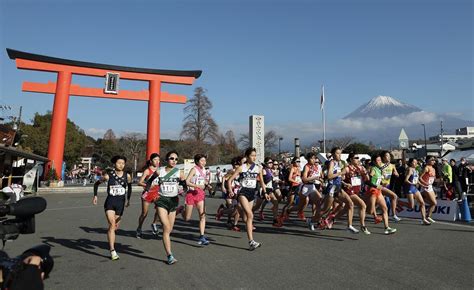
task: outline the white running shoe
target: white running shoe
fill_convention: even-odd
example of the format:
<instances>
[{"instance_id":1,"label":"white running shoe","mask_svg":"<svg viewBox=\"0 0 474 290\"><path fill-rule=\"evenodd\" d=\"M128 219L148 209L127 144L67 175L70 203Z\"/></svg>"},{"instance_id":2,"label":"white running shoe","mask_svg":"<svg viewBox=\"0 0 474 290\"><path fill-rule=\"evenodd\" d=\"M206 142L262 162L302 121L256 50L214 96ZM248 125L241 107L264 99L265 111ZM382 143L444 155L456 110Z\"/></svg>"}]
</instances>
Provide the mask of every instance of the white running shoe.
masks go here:
<instances>
[{"instance_id":1,"label":"white running shoe","mask_svg":"<svg viewBox=\"0 0 474 290\"><path fill-rule=\"evenodd\" d=\"M400 219L397 215L394 215L392 218L392 220L396 222L400 222L401 221L401 217Z\"/></svg>"},{"instance_id":2,"label":"white running shoe","mask_svg":"<svg viewBox=\"0 0 474 290\"><path fill-rule=\"evenodd\" d=\"M431 223L427 220L425 219L420 222L424 225L431 225Z\"/></svg>"},{"instance_id":3,"label":"white running shoe","mask_svg":"<svg viewBox=\"0 0 474 290\"><path fill-rule=\"evenodd\" d=\"M262 245L262 244L257 242L253 240L249 242L249 250L252 251L256 249Z\"/></svg>"},{"instance_id":4,"label":"white running shoe","mask_svg":"<svg viewBox=\"0 0 474 290\"><path fill-rule=\"evenodd\" d=\"M354 234L358 234L359 232L359 230L355 228L354 228L352 225L348 227L347 230Z\"/></svg>"},{"instance_id":5,"label":"white running shoe","mask_svg":"<svg viewBox=\"0 0 474 290\"><path fill-rule=\"evenodd\" d=\"M371 233L366 226L361 226L361 230L364 234L368 235L372 234Z\"/></svg>"},{"instance_id":6,"label":"white running shoe","mask_svg":"<svg viewBox=\"0 0 474 290\"><path fill-rule=\"evenodd\" d=\"M118 260L120 258L116 252L117 251L114 250L110 251L111 255L111 260Z\"/></svg>"},{"instance_id":7,"label":"white running shoe","mask_svg":"<svg viewBox=\"0 0 474 290\"><path fill-rule=\"evenodd\" d=\"M315 231L314 222L313 224L310 218L307 218L307 225L309 229L309 230L314 231Z\"/></svg>"},{"instance_id":8,"label":"white running shoe","mask_svg":"<svg viewBox=\"0 0 474 290\"><path fill-rule=\"evenodd\" d=\"M385 228L384 234L387 235L394 234L397 230L394 228L386 227L388 228Z\"/></svg>"},{"instance_id":9,"label":"white running shoe","mask_svg":"<svg viewBox=\"0 0 474 290\"><path fill-rule=\"evenodd\" d=\"M432 217L427 217L427 220L431 223L435 223L436 221L431 218Z\"/></svg>"}]
</instances>

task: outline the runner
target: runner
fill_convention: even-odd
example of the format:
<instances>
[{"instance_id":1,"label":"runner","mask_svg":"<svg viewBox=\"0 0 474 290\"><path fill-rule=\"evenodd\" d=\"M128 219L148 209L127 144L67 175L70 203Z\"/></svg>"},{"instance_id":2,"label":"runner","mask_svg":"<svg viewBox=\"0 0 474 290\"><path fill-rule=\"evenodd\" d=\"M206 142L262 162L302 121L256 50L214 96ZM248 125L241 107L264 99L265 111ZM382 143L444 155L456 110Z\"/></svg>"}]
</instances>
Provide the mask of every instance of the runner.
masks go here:
<instances>
[{"instance_id":1,"label":"runner","mask_svg":"<svg viewBox=\"0 0 474 290\"><path fill-rule=\"evenodd\" d=\"M157 169L160 163L160 155L157 153L152 153L147 163L148 167L143 173L138 183L139 186L145 187L141 197L141 203L142 205L141 210L141 215L139 216L138 225L136 232L136 237L141 239L142 235L142 227L143 223L147 216L150 204L154 202L159 196L158 191L159 193L158 179L155 179L150 188L146 188L146 182ZM157 225L159 217L158 214L158 210L156 209L153 222L151 225L152 233L158 236L158 225Z\"/></svg>"},{"instance_id":2,"label":"runner","mask_svg":"<svg viewBox=\"0 0 474 290\"><path fill-rule=\"evenodd\" d=\"M232 159L231 163L233 167L223 178L222 191L225 195L225 205L223 204L220 205L217 211L216 218L218 221L224 214L228 217L227 221L227 225L228 229L239 232L241 230L238 226L239 219L242 214L242 210L239 205L237 199L237 195L240 189L240 185L237 180L233 180L230 189L227 182L234 173L235 171L240 165L242 161L242 157L239 156ZM234 196L230 198L229 192L233 192Z\"/></svg>"},{"instance_id":3,"label":"runner","mask_svg":"<svg viewBox=\"0 0 474 290\"><path fill-rule=\"evenodd\" d=\"M348 218L347 230L355 234L360 231L353 227L352 223L354 203L346 192L342 188L342 178L345 174L346 169L342 169L341 155L342 151L339 147L336 147L331 150L332 159L329 164L327 179L328 177L328 185L323 192L325 196L323 205L318 209L313 217L307 220L309 229L314 231L314 222L320 222L321 218L329 212L335 200L346 205L346 207ZM322 223L328 224L329 220L325 219Z\"/></svg>"},{"instance_id":4,"label":"runner","mask_svg":"<svg viewBox=\"0 0 474 290\"><path fill-rule=\"evenodd\" d=\"M422 193L425 199L430 206L428 213L428 217L426 219L431 223L435 223L435 220L432 219L432 214L437 204L436 198L436 194L434 193L433 186L434 181L436 177L435 169L432 167L435 163L435 157L426 156L427 163L419 180L422 188Z\"/></svg>"},{"instance_id":5,"label":"runner","mask_svg":"<svg viewBox=\"0 0 474 290\"><path fill-rule=\"evenodd\" d=\"M363 233L368 235L371 234L367 228L365 224L365 219L366 211L367 207L365 203L359 196L362 186L363 182L368 180L367 172L366 172L364 167L362 167L359 161L359 157L354 154L355 153L350 153L347 160L348 164L346 172L344 176L343 184L346 191L349 195L351 199L354 203L359 209L359 216L361 225L361 229ZM336 215L334 219L338 218L344 214L344 211L342 211Z\"/></svg>"},{"instance_id":6,"label":"runner","mask_svg":"<svg viewBox=\"0 0 474 290\"><path fill-rule=\"evenodd\" d=\"M396 214L396 210L398 199L398 197L390 188L391 175L395 175L396 177L400 177L395 167L391 162L391 155L387 150L381 153L383 163L381 169L383 175L382 184L381 182L382 188L382 195L389 197L390 201L391 208L392 214L392 218L395 222L399 222L401 220Z\"/></svg>"},{"instance_id":7,"label":"runner","mask_svg":"<svg viewBox=\"0 0 474 290\"><path fill-rule=\"evenodd\" d=\"M183 211L184 206L180 206L177 211L177 215L182 214L183 220L188 222L191 218L193 207L196 207L199 215L199 228L200 236L198 242L199 245L208 245L209 241L205 235L206 216L205 211L205 194L204 190L208 184L206 177L206 171L205 167L206 163L206 156L202 154L198 154L194 156L195 166L190 171L186 179L186 184L189 188L185 198L185 210Z\"/></svg>"},{"instance_id":8,"label":"runner","mask_svg":"<svg viewBox=\"0 0 474 290\"><path fill-rule=\"evenodd\" d=\"M283 207L280 219L282 224L286 220L288 220L291 212L292 206L294 205L295 199L301 189L302 181L301 177L301 173L299 165L300 161L299 157L293 157L291 164L291 168L289 172L288 181L290 185L289 195L288 197L287 204Z\"/></svg>"},{"instance_id":9,"label":"runner","mask_svg":"<svg viewBox=\"0 0 474 290\"><path fill-rule=\"evenodd\" d=\"M420 208L422 220L423 225L432 225L426 218L426 214L425 203L421 194L418 190L417 186L419 182L419 175L416 169L417 165L417 160L414 158L410 158L408 162L409 166L406 171L405 184L405 192L407 196L409 204L409 208L414 209L415 202L414 204L415 198L418 203Z\"/></svg>"},{"instance_id":10,"label":"runner","mask_svg":"<svg viewBox=\"0 0 474 290\"><path fill-rule=\"evenodd\" d=\"M373 158L374 162L370 170L370 177L367 183L369 187L368 195L370 196L371 209L375 212L376 204L379 205L383 213L382 217L385 229L384 232L387 235L395 233L398 230L389 227L388 214L388 209L384 198L381 191L383 186L381 184L383 177L381 169L380 169L383 165L381 156L377 156Z\"/></svg>"},{"instance_id":11,"label":"runner","mask_svg":"<svg viewBox=\"0 0 474 290\"><path fill-rule=\"evenodd\" d=\"M309 203L312 207L312 213L315 213L316 209L319 207L322 200L322 196L320 192L321 188L321 181L323 181L323 175L322 168L318 159L315 153L310 152L306 156L308 163L304 167L302 180L304 184L300 192L299 199L298 215L300 219L305 220L304 214L304 210Z\"/></svg>"},{"instance_id":12,"label":"runner","mask_svg":"<svg viewBox=\"0 0 474 290\"><path fill-rule=\"evenodd\" d=\"M231 188L232 183L235 178L239 177L239 182L242 186L238 195L238 200L243 209L246 219L247 234L249 241L249 250L254 250L262 245L261 244L253 240L253 214L252 209L257 187L257 181L258 177L266 199L269 201L270 197L266 192L265 184L263 182L262 169L255 163L256 159L256 148L248 148L245 152L246 162L240 166L228 180L228 188ZM233 197L234 193L230 192L230 197Z\"/></svg>"},{"instance_id":13,"label":"runner","mask_svg":"<svg viewBox=\"0 0 474 290\"><path fill-rule=\"evenodd\" d=\"M107 197L104 204L105 213L109 225L107 233L107 237L109 244L111 259L114 260L118 260L119 258L114 246L115 242L115 232L118 228L123 214L124 208L129 206L132 189L131 176L123 171L127 159L123 156L114 156L111 160L112 164L114 164L114 170L104 173L101 179L95 182L94 187L93 205L97 205L98 199L97 194L99 185L103 182L107 182ZM125 199L128 202L125 204Z\"/></svg>"},{"instance_id":14,"label":"runner","mask_svg":"<svg viewBox=\"0 0 474 290\"><path fill-rule=\"evenodd\" d=\"M260 220L264 219L263 213L263 209L265 204L270 201L273 205L272 209L273 215L273 221L272 225L275 227L280 227L282 226L279 220L278 215L278 200L277 196L274 192L273 182L274 178L272 170L273 166L273 161L270 157L266 157L264 161L263 174L263 182L265 185L265 190L262 188L260 188L260 195L255 206L253 207L253 211L259 209L260 215ZM271 197L268 200L263 193L265 192Z\"/></svg>"},{"instance_id":15,"label":"runner","mask_svg":"<svg viewBox=\"0 0 474 290\"><path fill-rule=\"evenodd\" d=\"M176 263L178 260L174 258L171 249L170 235L173 229L176 215L176 211L179 201L178 195L179 191L178 187L180 180L184 180L184 176L176 166L178 161L178 153L175 151L169 151L166 156L167 166L157 169L150 178L147 183L152 183L154 179L159 178L159 197L155 202L156 207L157 205L159 215L163 230L163 244L167 257L167 263L170 265Z\"/></svg>"}]
</instances>

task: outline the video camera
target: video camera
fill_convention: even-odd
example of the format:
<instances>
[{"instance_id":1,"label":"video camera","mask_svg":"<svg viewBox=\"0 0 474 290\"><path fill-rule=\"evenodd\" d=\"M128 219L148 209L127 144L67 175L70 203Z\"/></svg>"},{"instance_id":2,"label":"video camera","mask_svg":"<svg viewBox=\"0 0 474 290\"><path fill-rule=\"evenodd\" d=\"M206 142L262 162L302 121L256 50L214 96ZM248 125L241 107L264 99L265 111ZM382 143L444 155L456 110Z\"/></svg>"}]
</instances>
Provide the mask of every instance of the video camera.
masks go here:
<instances>
[{"instance_id":1,"label":"video camera","mask_svg":"<svg viewBox=\"0 0 474 290\"><path fill-rule=\"evenodd\" d=\"M20 199L17 203L0 204L0 237L4 247L7 240L16 240L20 234L31 234L35 232L35 215L44 211L47 204L45 199L40 197L27 197L29 198ZM27 278L35 279L27 269L28 265L24 262L27 257L34 256L38 256L41 260L39 267L41 273L44 273L44 277L47 277L53 267L54 263L52 258L49 253L51 248L46 245L40 245L27 250L21 255L12 259L4 252L0 250L0 269L1 271L0 280L1 290ZM8 218L7 215L14 216L14 218Z\"/></svg>"}]
</instances>

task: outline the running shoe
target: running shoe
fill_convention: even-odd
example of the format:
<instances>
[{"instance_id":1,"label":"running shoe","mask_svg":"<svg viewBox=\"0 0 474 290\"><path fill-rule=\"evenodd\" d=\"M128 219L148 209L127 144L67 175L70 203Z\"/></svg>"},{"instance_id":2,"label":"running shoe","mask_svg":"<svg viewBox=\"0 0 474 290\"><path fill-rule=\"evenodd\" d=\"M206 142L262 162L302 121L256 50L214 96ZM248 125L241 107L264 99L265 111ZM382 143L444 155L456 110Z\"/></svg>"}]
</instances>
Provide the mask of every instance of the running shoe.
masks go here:
<instances>
[{"instance_id":1,"label":"running shoe","mask_svg":"<svg viewBox=\"0 0 474 290\"><path fill-rule=\"evenodd\" d=\"M372 234L371 233L368 229L367 227L363 226L361 226L361 230L364 234L368 235Z\"/></svg>"},{"instance_id":2,"label":"running shoe","mask_svg":"<svg viewBox=\"0 0 474 290\"><path fill-rule=\"evenodd\" d=\"M327 224L325 219L321 219L318 224L318 229L322 230L326 229L328 225Z\"/></svg>"},{"instance_id":3,"label":"running shoe","mask_svg":"<svg viewBox=\"0 0 474 290\"><path fill-rule=\"evenodd\" d=\"M169 256L168 254L167 260L167 264L169 265L176 264L174 263L178 262L178 260L174 258L174 257L171 253Z\"/></svg>"},{"instance_id":4,"label":"running shoe","mask_svg":"<svg viewBox=\"0 0 474 290\"><path fill-rule=\"evenodd\" d=\"M142 235L142 230L139 228L137 228L136 233L136 238L141 239Z\"/></svg>"},{"instance_id":5,"label":"running shoe","mask_svg":"<svg viewBox=\"0 0 474 290\"><path fill-rule=\"evenodd\" d=\"M376 216L374 219L375 224L380 224L378 223L382 222L383 218L379 216Z\"/></svg>"},{"instance_id":6,"label":"running shoe","mask_svg":"<svg viewBox=\"0 0 474 290\"><path fill-rule=\"evenodd\" d=\"M424 225L431 225L431 223L427 220L425 219L420 222Z\"/></svg>"},{"instance_id":7,"label":"running shoe","mask_svg":"<svg viewBox=\"0 0 474 290\"><path fill-rule=\"evenodd\" d=\"M256 249L262 245L262 244L257 242L253 240L249 242L249 250L252 251Z\"/></svg>"},{"instance_id":8,"label":"running shoe","mask_svg":"<svg viewBox=\"0 0 474 290\"><path fill-rule=\"evenodd\" d=\"M240 232L241 231L240 227L236 226L238 225L233 225L235 226L232 226L231 230L236 232Z\"/></svg>"},{"instance_id":9,"label":"running shoe","mask_svg":"<svg viewBox=\"0 0 474 290\"><path fill-rule=\"evenodd\" d=\"M427 217L427 220L431 223L435 223L436 221L431 218L432 217Z\"/></svg>"},{"instance_id":10,"label":"running shoe","mask_svg":"<svg viewBox=\"0 0 474 290\"><path fill-rule=\"evenodd\" d=\"M394 228L386 227L388 228L385 228L384 234L387 235L395 233L397 230Z\"/></svg>"},{"instance_id":11,"label":"running shoe","mask_svg":"<svg viewBox=\"0 0 474 290\"><path fill-rule=\"evenodd\" d=\"M204 245L209 245L210 242L206 239L208 238L204 236L201 236L199 239L198 244L201 245L206 246Z\"/></svg>"},{"instance_id":12,"label":"running shoe","mask_svg":"<svg viewBox=\"0 0 474 290\"><path fill-rule=\"evenodd\" d=\"M111 260L118 260L120 258L118 254L117 254L115 250L112 250L110 251L111 255Z\"/></svg>"},{"instance_id":13,"label":"running shoe","mask_svg":"<svg viewBox=\"0 0 474 290\"><path fill-rule=\"evenodd\" d=\"M154 235L158 235L159 232L158 225L154 223L152 223L151 226L152 232Z\"/></svg>"},{"instance_id":14,"label":"running shoe","mask_svg":"<svg viewBox=\"0 0 474 290\"><path fill-rule=\"evenodd\" d=\"M395 216L392 216L392 220L396 222L400 222L401 221L401 217L400 219L397 215L393 215Z\"/></svg>"},{"instance_id":15,"label":"running shoe","mask_svg":"<svg viewBox=\"0 0 474 290\"><path fill-rule=\"evenodd\" d=\"M309 218L305 221L307 222L307 227L308 225L309 230L314 231L315 229L314 224L311 220L311 218Z\"/></svg>"},{"instance_id":16,"label":"running shoe","mask_svg":"<svg viewBox=\"0 0 474 290\"><path fill-rule=\"evenodd\" d=\"M262 221L264 220L264 215L263 211L260 211L259 214L259 220Z\"/></svg>"},{"instance_id":17,"label":"running shoe","mask_svg":"<svg viewBox=\"0 0 474 290\"><path fill-rule=\"evenodd\" d=\"M359 232L359 230L358 230L351 225L351 226L348 227L347 230L354 234L358 234Z\"/></svg>"},{"instance_id":18,"label":"running shoe","mask_svg":"<svg viewBox=\"0 0 474 290\"><path fill-rule=\"evenodd\" d=\"M329 215L328 218L325 219L325 224L326 224L328 229L332 229L332 227L335 221L334 217L336 216L334 215Z\"/></svg>"},{"instance_id":19,"label":"running shoe","mask_svg":"<svg viewBox=\"0 0 474 290\"><path fill-rule=\"evenodd\" d=\"M279 220L274 219L273 222L272 226L275 227L280 227L284 226L282 224Z\"/></svg>"},{"instance_id":20,"label":"running shoe","mask_svg":"<svg viewBox=\"0 0 474 290\"><path fill-rule=\"evenodd\" d=\"M299 219L303 221L307 220L306 219L304 213L305 212L298 212L297 216L298 218Z\"/></svg>"}]
</instances>

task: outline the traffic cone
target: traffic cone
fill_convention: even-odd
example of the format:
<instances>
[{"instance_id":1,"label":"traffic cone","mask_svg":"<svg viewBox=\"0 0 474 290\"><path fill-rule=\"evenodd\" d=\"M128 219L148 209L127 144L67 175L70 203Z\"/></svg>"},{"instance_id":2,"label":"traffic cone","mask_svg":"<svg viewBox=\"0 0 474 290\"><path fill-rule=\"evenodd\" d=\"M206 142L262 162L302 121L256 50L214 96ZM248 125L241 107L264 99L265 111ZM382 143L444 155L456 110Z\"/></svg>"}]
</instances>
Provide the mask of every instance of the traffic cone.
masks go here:
<instances>
[{"instance_id":1,"label":"traffic cone","mask_svg":"<svg viewBox=\"0 0 474 290\"><path fill-rule=\"evenodd\" d=\"M469 204L466 196L465 195L462 199L462 201L460 207L461 216L461 220L467 222L471 222L471 216L469 206Z\"/></svg>"}]
</instances>

